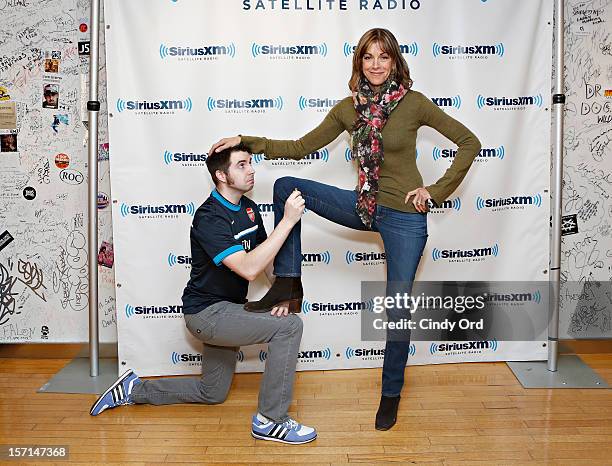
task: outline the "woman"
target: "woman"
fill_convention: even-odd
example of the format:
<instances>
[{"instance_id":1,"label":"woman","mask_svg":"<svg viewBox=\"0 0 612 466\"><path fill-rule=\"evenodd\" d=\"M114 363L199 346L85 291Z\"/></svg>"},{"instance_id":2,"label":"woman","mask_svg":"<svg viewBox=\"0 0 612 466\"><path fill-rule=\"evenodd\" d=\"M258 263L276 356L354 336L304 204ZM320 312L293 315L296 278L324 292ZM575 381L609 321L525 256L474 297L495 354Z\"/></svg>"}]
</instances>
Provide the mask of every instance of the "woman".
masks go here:
<instances>
[{"instance_id":1,"label":"woman","mask_svg":"<svg viewBox=\"0 0 612 466\"><path fill-rule=\"evenodd\" d=\"M378 28L367 31L360 40L354 54L349 88L353 93L333 107L320 125L299 140L271 140L259 137L243 136L222 139L210 149L218 151L242 142L254 153L264 153L268 158L283 157L298 159L330 143L346 130L352 135L353 157L359 161L358 188L354 191L341 189L313 181L289 177L278 178L274 186L274 204L275 222L282 218L284 201L295 188L300 191L308 209L336 223L358 230L372 230L380 233L385 247L387 267L387 281L409 292L427 239L426 213L429 205L439 204L453 192L464 178L473 160L480 151L480 142L466 127L446 114L421 93L411 90L412 82L407 64L401 54L398 42L390 31ZM298 222L273 263L276 281L262 300L245 304L245 309L255 312L266 312L281 301L289 301L291 310L298 312L302 298L300 225ZM375 425L378 430L387 430L395 424L410 344L409 334L390 335L388 331L382 375L382 394ZM437 182L425 187L416 164L416 138L418 128L424 125L432 127L458 145L458 152L452 164ZM387 314L389 321L405 317L399 310L389 309Z\"/></svg>"}]
</instances>

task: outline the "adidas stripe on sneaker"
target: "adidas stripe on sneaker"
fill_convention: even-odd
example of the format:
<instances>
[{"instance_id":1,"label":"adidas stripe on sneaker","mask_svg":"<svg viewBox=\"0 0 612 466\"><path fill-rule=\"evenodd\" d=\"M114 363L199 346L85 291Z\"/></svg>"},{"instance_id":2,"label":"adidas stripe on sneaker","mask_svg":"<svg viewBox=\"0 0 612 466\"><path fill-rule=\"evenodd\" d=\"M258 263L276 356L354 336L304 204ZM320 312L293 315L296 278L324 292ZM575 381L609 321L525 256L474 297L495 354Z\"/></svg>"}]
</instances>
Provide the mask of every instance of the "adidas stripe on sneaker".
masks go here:
<instances>
[{"instance_id":1,"label":"adidas stripe on sneaker","mask_svg":"<svg viewBox=\"0 0 612 466\"><path fill-rule=\"evenodd\" d=\"M275 423L259 413L252 418L252 436L257 439L274 441L283 443L294 444L302 444L310 442L316 439L317 435L315 428L302 425L293 419L289 419L282 423Z\"/></svg>"},{"instance_id":2,"label":"adidas stripe on sneaker","mask_svg":"<svg viewBox=\"0 0 612 466\"><path fill-rule=\"evenodd\" d=\"M90 411L90 415L95 416L107 409L114 408L118 406L125 405L134 404L130 396L134 387L138 384L142 383L136 374L130 369L120 376L96 401L92 406Z\"/></svg>"}]
</instances>

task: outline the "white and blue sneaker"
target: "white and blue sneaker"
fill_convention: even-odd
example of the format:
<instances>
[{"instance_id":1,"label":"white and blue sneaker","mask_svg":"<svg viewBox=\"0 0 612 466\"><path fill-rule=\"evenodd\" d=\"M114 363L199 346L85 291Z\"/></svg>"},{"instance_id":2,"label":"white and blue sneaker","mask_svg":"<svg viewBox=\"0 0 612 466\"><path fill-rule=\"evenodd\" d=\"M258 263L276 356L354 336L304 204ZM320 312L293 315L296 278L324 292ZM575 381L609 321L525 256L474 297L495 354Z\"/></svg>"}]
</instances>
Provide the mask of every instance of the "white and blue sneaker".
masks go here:
<instances>
[{"instance_id":1,"label":"white and blue sneaker","mask_svg":"<svg viewBox=\"0 0 612 466\"><path fill-rule=\"evenodd\" d=\"M127 405L134 404L130 396L135 385L142 383L142 382L130 368L116 380L96 401L93 405L90 411L90 415L95 416L107 409L116 407L122 405Z\"/></svg>"},{"instance_id":2,"label":"white and blue sneaker","mask_svg":"<svg viewBox=\"0 0 612 466\"><path fill-rule=\"evenodd\" d=\"M291 444L302 444L310 442L316 439L317 435L316 430L313 428L299 424L296 420L290 419L282 423L277 423L258 413L252 417L252 436L257 439L274 441Z\"/></svg>"}]
</instances>

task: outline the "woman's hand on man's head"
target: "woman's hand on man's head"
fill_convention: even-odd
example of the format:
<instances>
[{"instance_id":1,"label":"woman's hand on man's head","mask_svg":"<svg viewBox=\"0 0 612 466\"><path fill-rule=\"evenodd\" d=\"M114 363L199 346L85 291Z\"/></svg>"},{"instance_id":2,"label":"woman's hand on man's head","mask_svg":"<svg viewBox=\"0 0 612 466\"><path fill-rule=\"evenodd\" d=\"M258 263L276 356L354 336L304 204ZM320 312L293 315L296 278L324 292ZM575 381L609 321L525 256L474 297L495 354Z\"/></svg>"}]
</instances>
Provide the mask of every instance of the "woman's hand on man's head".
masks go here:
<instances>
[{"instance_id":1,"label":"woman's hand on man's head","mask_svg":"<svg viewBox=\"0 0 612 466\"><path fill-rule=\"evenodd\" d=\"M241 142L241 136L233 136L235 137L224 138L213 144L211 148L207 154L213 154L214 152L218 152L223 150L229 148L236 146Z\"/></svg>"}]
</instances>

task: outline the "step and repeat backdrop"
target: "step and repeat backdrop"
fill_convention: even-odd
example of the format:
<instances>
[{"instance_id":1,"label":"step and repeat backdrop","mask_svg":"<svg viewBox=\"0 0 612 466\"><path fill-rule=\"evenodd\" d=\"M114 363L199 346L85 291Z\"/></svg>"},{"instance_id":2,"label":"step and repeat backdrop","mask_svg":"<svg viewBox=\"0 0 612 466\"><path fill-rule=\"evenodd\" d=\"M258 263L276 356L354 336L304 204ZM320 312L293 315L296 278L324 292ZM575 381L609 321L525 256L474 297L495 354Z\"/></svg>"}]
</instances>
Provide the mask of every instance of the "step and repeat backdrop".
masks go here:
<instances>
[{"instance_id":1,"label":"step and repeat backdrop","mask_svg":"<svg viewBox=\"0 0 612 466\"><path fill-rule=\"evenodd\" d=\"M221 137L243 134L295 140L317 125L337 101L347 96L353 50L362 34L372 27L389 28L397 37L418 91L474 131L484 145L462 185L441 207L428 215L429 238L416 279L425 280L547 281L549 238L549 182L552 1L446 0L287 0L131 1L105 0L110 153L119 361L143 375L187 374L201 371L201 344L187 333L182 319L181 296L190 272L189 228L196 208L208 197L213 186L205 167L208 148ZM299 370L382 366L384 342L361 341L360 312L369 312L361 301L361 281L385 279L385 254L377 234L350 231L307 212L303 218L304 335L299 356ZM267 160L263 154L253 155L257 187L248 195L258 203L269 233L273 227L272 186L276 178L288 175L312 179L349 189L356 185L356 168L351 156L347 133L301 160ZM413 342L409 364L481 361L545 359L547 351L544 341L516 342L492 341L475 344L468 342ZM417 141L418 165L427 185L444 175L456 155L456 145L428 127L421 128ZM239 355L239 371L261 370L266 359L266 346L243 347ZM263 280L251 285L250 298L257 298L267 290Z\"/></svg>"}]
</instances>

